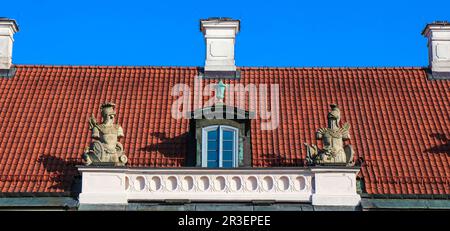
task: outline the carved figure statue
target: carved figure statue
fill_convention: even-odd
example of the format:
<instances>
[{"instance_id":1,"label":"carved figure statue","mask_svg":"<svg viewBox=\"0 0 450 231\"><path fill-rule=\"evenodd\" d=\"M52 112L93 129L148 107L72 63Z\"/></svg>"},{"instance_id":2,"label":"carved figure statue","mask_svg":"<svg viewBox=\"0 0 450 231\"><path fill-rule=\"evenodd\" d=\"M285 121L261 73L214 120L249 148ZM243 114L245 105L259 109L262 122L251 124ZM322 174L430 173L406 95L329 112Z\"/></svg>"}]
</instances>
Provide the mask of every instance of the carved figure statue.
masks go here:
<instances>
[{"instance_id":1,"label":"carved figure statue","mask_svg":"<svg viewBox=\"0 0 450 231\"><path fill-rule=\"evenodd\" d=\"M328 126L325 128L320 128L316 133L316 140L322 140L323 144L323 148L319 149L315 144L311 145L311 146L306 143L305 144L307 151L307 160L308 164L313 165L341 165L354 166L354 152L351 145L344 145L344 141L350 139L349 130L350 126L347 122L340 128L340 110L336 104L330 104L331 110L328 114Z\"/></svg>"},{"instance_id":2,"label":"carved figure statue","mask_svg":"<svg viewBox=\"0 0 450 231\"><path fill-rule=\"evenodd\" d=\"M123 130L121 126L113 123L116 115L114 103L106 102L100 106L102 118L102 123L98 124L93 114L89 120L89 127L92 132L92 138L93 140L83 155L83 159L86 165L105 165L124 166L127 162L127 158L123 152L123 145L118 141L120 137L124 136Z\"/></svg>"}]
</instances>

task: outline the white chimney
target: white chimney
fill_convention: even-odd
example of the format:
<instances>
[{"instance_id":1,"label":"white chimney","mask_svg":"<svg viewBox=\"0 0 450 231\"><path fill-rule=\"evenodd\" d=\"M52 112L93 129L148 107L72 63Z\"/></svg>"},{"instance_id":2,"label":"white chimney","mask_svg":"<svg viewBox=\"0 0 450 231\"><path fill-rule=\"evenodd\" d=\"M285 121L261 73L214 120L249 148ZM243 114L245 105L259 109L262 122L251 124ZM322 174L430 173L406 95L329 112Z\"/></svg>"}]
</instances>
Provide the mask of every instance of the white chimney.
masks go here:
<instances>
[{"instance_id":1,"label":"white chimney","mask_svg":"<svg viewBox=\"0 0 450 231\"><path fill-rule=\"evenodd\" d=\"M16 21L11 19L0 17L0 70L10 69L10 68L12 64L12 56L13 40L14 42L13 36L19 29L17 24Z\"/></svg>"},{"instance_id":2,"label":"white chimney","mask_svg":"<svg viewBox=\"0 0 450 231\"><path fill-rule=\"evenodd\" d=\"M422 35L428 38L429 65L432 72L446 72L450 73L450 23L445 21L437 21L426 25L425 29L423 30Z\"/></svg>"},{"instance_id":3,"label":"white chimney","mask_svg":"<svg viewBox=\"0 0 450 231\"><path fill-rule=\"evenodd\" d=\"M204 34L206 46L206 59L204 68L205 72L229 72L236 71L235 60L234 56L235 38L240 28L240 21L227 18L208 18L210 19L200 20L200 29Z\"/></svg>"}]
</instances>

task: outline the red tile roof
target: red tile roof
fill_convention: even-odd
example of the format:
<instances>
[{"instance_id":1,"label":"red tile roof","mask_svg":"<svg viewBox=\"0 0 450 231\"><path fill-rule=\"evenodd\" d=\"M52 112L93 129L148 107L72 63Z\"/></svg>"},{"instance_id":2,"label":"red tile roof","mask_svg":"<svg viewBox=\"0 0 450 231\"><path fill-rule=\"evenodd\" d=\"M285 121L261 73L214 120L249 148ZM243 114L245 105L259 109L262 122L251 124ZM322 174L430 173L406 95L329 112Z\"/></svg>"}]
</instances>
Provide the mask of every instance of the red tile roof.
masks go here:
<instances>
[{"instance_id":1,"label":"red tile roof","mask_svg":"<svg viewBox=\"0 0 450 231\"><path fill-rule=\"evenodd\" d=\"M251 142L254 167L283 166L302 166L306 153L303 142L317 143L314 139L315 130L326 125L326 117L330 103L336 103L341 107L342 121L348 121L351 125L352 144L358 157L363 157L366 163L361 172L367 192L371 194L450 194L449 180L450 176L450 80L428 80L425 70L421 68L241 68L241 80L226 80L225 83L240 82L247 84L276 83L280 85L281 105L281 125L276 131L261 131L259 119L252 121ZM185 119L177 120L171 117L171 104L177 98L170 95L171 87L177 83L193 84L194 77L198 74L198 69L193 67L42 66L18 65L14 78L0 78L0 192L69 192L76 171L75 164L81 164L80 155L91 140L87 120L92 112L100 119L99 105L107 100L117 103L117 121L125 129L125 136L122 141L131 167L178 167L184 165L187 143L185 135L189 128L189 121Z\"/></svg>"}]
</instances>

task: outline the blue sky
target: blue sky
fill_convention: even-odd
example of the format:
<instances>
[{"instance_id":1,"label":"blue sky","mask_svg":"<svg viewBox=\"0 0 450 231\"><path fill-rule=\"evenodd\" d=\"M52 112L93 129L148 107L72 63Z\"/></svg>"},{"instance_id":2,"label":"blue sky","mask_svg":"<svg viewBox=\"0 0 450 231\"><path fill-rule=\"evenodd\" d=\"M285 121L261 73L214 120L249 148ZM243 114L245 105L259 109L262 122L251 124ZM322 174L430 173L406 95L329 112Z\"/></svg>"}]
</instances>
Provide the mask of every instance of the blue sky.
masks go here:
<instances>
[{"instance_id":1,"label":"blue sky","mask_svg":"<svg viewBox=\"0 0 450 231\"><path fill-rule=\"evenodd\" d=\"M420 34L426 23L436 20L450 20L450 0L413 1L382 0L370 2L358 1L239 1L137 1L133 0L121 1L56 1L44 0L38 1L4 0L0 5L0 16L16 19L21 30L16 34L12 61L17 64L121 65L182 66L203 66L205 49L202 35L199 29L199 19L211 17L230 17L241 20L241 32L237 35L236 52L236 62L238 66L328 67L419 66L427 66L427 58L426 39Z\"/></svg>"}]
</instances>

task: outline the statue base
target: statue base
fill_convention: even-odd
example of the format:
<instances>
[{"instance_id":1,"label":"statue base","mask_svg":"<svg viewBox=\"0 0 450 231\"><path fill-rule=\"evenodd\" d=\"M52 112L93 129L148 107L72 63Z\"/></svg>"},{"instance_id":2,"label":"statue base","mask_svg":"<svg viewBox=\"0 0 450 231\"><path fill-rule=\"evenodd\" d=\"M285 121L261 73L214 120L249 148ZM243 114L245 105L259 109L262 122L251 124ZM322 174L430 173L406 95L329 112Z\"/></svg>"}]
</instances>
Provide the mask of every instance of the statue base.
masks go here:
<instances>
[{"instance_id":1,"label":"statue base","mask_svg":"<svg viewBox=\"0 0 450 231\"><path fill-rule=\"evenodd\" d=\"M311 172L313 172L315 179L314 184L315 192L312 196L312 205L325 206L357 206L360 202L361 198L356 189L356 177L360 169L359 167L329 166L317 166L311 168Z\"/></svg>"},{"instance_id":2,"label":"statue base","mask_svg":"<svg viewBox=\"0 0 450 231\"><path fill-rule=\"evenodd\" d=\"M317 166L329 166L327 167L332 166L338 166L343 167L341 166L346 166L349 164L345 163L339 163L327 162L323 162L325 163L314 164Z\"/></svg>"},{"instance_id":3,"label":"statue base","mask_svg":"<svg viewBox=\"0 0 450 231\"><path fill-rule=\"evenodd\" d=\"M105 158L99 158L99 156L102 157L102 155L96 155L93 151L89 150L82 155L82 157L85 165L88 166L126 166L124 165L128 162L128 158L125 155L121 154L115 154L109 155Z\"/></svg>"},{"instance_id":4,"label":"statue base","mask_svg":"<svg viewBox=\"0 0 450 231\"><path fill-rule=\"evenodd\" d=\"M95 167L99 166L97 167L111 167L120 166L124 166L124 164L113 162L94 162L89 165L90 166Z\"/></svg>"}]
</instances>

